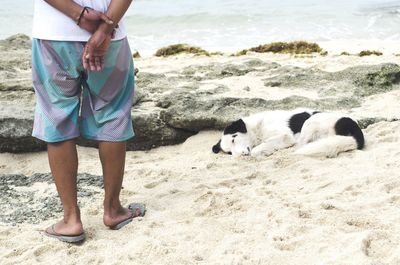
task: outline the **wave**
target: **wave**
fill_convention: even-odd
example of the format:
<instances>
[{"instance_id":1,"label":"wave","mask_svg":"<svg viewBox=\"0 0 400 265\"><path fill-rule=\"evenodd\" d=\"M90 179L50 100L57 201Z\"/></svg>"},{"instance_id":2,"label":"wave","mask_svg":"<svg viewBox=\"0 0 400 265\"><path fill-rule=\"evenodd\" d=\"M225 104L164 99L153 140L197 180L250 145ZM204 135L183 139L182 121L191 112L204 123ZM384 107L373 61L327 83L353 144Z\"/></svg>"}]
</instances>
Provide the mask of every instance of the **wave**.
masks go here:
<instances>
[{"instance_id":1,"label":"wave","mask_svg":"<svg viewBox=\"0 0 400 265\"><path fill-rule=\"evenodd\" d=\"M366 7L361 8L360 10L360 14L365 15L377 15L390 16L396 16L400 15L400 5L398 1L394 2L390 2L378 3L371 4Z\"/></svg>"},{"instance_id":2,"label":"wave","mask_svg":"<svg viewBox=\"0 0 400 265\"><path fill-rule=\"evenodd\" d=\"M232 50L251 47L267 42L303 39L311 41L320 41L340 39L365 39L400 40L400 1L370 0L340 0L332 1L327 4L326 0L271 0L267 1L253 0L201 0L135 0L125 18L130 39L134 49L141 50L154 50L160 47L174 43L187 43L210 49L217 49ZM0 36L4 38L19 32L30 34L32 18L32 1L20 0L3 0L8 9L0 9L0 23L5 25L18 16L18 22L12 27L1 27Z\"/></svg>"}]
</instances>

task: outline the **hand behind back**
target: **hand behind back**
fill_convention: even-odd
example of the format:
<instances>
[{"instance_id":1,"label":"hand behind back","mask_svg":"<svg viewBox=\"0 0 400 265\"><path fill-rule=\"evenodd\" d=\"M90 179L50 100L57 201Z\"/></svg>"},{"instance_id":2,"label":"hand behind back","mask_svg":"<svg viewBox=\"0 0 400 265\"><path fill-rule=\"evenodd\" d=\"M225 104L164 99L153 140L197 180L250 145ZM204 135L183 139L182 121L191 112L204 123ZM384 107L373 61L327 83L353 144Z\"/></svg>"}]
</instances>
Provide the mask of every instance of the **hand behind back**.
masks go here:
<instances>
[{"instance_id":1,"label":"hand behind back","mask_svg":"<svg viewBox=\"0 0 400 265\"><path fill-rule=\"evenodd\" d=\"M90 8L87 8L83 13L79 21L79 27L89 32L90 33L94 33L98 28L101 23L106 23L110 25L114 22L110 19L103 13Z\"/></svg>"},{"instance_id":2,"label":"hand behind back","mask_svg":"<svg viewBox=\"0 0 400 265\"><path fill-rule=\"evenodd\" d=\"M110 34L106 34L100 27L101 24L105 23L109 25L113 25L113 21L110 19L103 13L90 8L86 8L81 12L83 12L81 17L78 21L78 26L93 34L85 46L84 51L82 57L82 61L84 68L89 71L101 71L104 67L104 59L110 45L111 40L114 35L114 31Z\"/></svg>"},{"instance_id":3,"label":"hand behind back","mask_svg":"<svg viewBox=\"0 0 400 265\"><path fill-rule=\"evenodd\" d=\"M104 67L106 54L110 45L112 36L109 34L104 33L101 29L97 29L92 36L88 41L85 46L82 57L82 61L84 69L91 71L101 71Z\"/></svg>"}]
</instances>

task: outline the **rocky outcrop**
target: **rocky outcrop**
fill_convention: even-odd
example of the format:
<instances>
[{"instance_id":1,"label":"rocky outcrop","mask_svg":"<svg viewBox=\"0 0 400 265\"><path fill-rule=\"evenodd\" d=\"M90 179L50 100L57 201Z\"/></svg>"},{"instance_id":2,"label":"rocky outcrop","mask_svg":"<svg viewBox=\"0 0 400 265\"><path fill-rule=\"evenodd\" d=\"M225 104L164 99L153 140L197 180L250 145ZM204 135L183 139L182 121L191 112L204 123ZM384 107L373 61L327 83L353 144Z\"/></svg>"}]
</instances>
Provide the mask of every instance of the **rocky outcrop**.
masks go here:
<instances>
[{"instance_id":1,"label":"rocky outcrop","mask_svg":"<svg viewBox=\"0 0 400 265\"><path fill-rule=\"evenodd\" d=\"M281 100L267 100L259 98L232 98L228 97L220 98L214 98L200 97L196 94L190 95L177 93L165 97L158 102L158 106L163 107L162 117L171 127L194 131L198 131L208 129L222 129L231 121L239 117L262 111L280 109L290 109L302 107L307 107L315 109L333 109L339 106L348 105L351 99L317 100L312 100L305 97L297 96L288 97ZM358 105L352 101L351 104Z\"/></svg>"},{"instance_id":2,"label":"rocky outcrop","mask_svg":"<svg viewBox=\"0 0 400 265\"><path fill-rule=\"evenodd\" d=\"M31 135L33 124L33 119L14 118L10 117L11 118L6 118L0 119L0 152L10 152L17 153L15 152L38 151L45 150L46 146L45 143L32 137Z\"/></svg>"},{"instance_id":3,"label":"rocky outcrop","mask_svg":"<svg viewBox=\"0 0 400 265\"><path fill-rule=\"evenodd\" d=\"M196 133L195 131L189 131L184 129L170 127L160 116L160 111L156 109L151 111L142 111L144 110L133 111L133 121L136 137L129 141L127 148L129 150L147 150L159 146L175 144L180 143ZM0 152L11 152L15 153L26 152L41 151L46 149L46 144L42 141L38 140L31 135L33 124L33 112L26 112L26 118L16 117L12 117L12 113L6 117L0 117ZM97 147L97 142L79 138L77 141L79 145Z\"/></svg>"},{"instance_id":4,"label":"rocky outcrop","mask_svg":"<svg viewBox=\"0 0 400 265\"><path fill-rule=\"evenodd\" d=\"M15 34L17 35L13 35L8 38L4 40L0 40L0 48L3 50L20 50L29 49L31 46L31 42L30 38L26 35L22 34Z\"/></svg>"},{"instance_id":5,"label":"rocky outcrop","mask_svg":"<svg viewBox=\"0 0 400 265\"><path fill-rule=\"evenodd\" d=\"M289 109L299 107L307 107L322 110L346 110L360 106L365 97L394 90L400 88L400 67L395 64L387 64L351 67L337 72L325 72L316 68L303 68L292 66L282 66L277 63L257 58L243 58L230 61L195 64L162 73L151 73L140 70L137 75L135 96L132 114L136 137L128 143L128 150L144 150L159 146L180 143L201 130L210 129L222 129L227 123L244 115L261 111L277 109ZM44 143L30 136L33 123L34 93L31 84L29 59L30 53L27 39L21 35L0 42L0 79L0 105L0 152L24 152L42 150L46 147ZM302 90L311 92L318 97L309 97L294 93L283 98L273 100L266 97L247 97L233 93L237 87L231 87L229 80L239 80L249 77L260 80L258 89L266 92L277 87L290 91ZM364 117L363 127L384 118L375 117ZM85 146L96 146L95 142L79 139L78 144ZM250 90L250 87L241 88L243 93ZM22 45L20 49L12 50L16 45Z\"/></svg>"},{"instance_id":6,"label":"rocky outcrop","mask_svg":"<svg viewBox=\"0 0 400 265\"><path fill-rule=\"evenodd\" d=\"M290 88L299 87L311 90L318 90L318 94L325 97L339 95L359 98L390 91L390 90L399 89L400 77L400 65L388 63L377 65L351 67L341 71L335 72L325 72L316 68L304 68L289 66L279 68L274 71L274 76L265 79L265 86Z\"/></svg>"},{"instance_id":7,"label":"rocky outcrop","mask_svg":"<svg viewBox=\"0 0 400 265\"><path fill-rule=\"evenodd\" d=\"M204 80L217 79L221 79L234 76L243 76L249 73L254 72L263 72L279 68L280 66L279 64L272 62L265 62L261 60L257 59L253 59L249 60L243 60L240 64L236 63L211 63L203 65L194 65L183 68L182 74L187 78L198 81Z\"/></svg>"}]
</instances>

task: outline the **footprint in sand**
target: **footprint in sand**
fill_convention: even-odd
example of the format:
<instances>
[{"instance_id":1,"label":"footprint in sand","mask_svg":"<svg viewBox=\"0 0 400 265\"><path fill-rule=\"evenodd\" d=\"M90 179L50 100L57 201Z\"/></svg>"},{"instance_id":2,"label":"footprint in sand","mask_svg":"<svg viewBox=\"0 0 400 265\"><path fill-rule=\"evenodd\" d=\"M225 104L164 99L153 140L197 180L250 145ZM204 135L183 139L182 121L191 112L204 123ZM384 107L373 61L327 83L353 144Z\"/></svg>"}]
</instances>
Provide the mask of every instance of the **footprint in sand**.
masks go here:
<instances>
[{"instance_id":1,"label":"footprint in sand","mask_svg":"<svg viewBox=\"0 0 400 265\"><path fill-rule=\"evenodd\" d=\"M217 186L229 188L234 188L238 186L243 186L250 185L251 183L251 181L246 178L245 179L241 178L237 178L233 179L230 179L219 182Z\"/></svg>"},{"instance_id":2,"label":"footprint in sand","mask_svg":"<svg viewBox=\"0 0 400 265\"><path fill-rule=\"evenodd\" d=\"M399 242L399 236L394 233L389 233L385 231L372 231L362 240L361 245L361 250L367 257L380 258L389 257L395 254L398 246L395 242ZM392 238L396 236L398 238Z\"/></svg>"},{"instance_id":3,"label":"footprint in sand","mask_svg":"<svg viewBox=\"0 0 400 265\"><path fill-rule=\"evenodd\" d=\"M298 244L299 243L295 241L294 242L292 238L287 235L283 235L281 236L274 236L273 239L274 242L273 245L276 249L278 249L282 251L294 251Z\"/></svg>"},{"instance_id":4,"label":"footprint in sand","mask_svg":"<svg viewBox=\"0 0 400 265\"><path fill-rule=\"evenodd\" d=\"M27 250L23 249L19 248L21 249L14 249L2 257L7 258L19 257Z\"/></svg>"},{"instance_id":5,"label":"footprint in sand","mask_svg":"<svg viewBox=\"0 0 400 265\"><path fill-rule=\"evenodd\" d=\"M41 257L44 256L48 255L48 253L55 251L53 250L55 249L47 244L37 247L33 252L34 256L36 257L37 261L41 261Z\"/></svg>"},{"instance_id":6,"label":"footprint in sand","mask_svg":"<svg viewBox=\"0 0 400 265\"><path fill-rule=\"evenodd\" d=\"M209 191L200 196L195 200L195 204L194 209L196 212L195 216L218 216L228 214L235 212L243 211L245 208L243 204L239 199L241 194L233 190L227 193L213 192Z\"/></svg>"},{"instance_id":7,"label":"footprint in sand","mask_svg":"<svg viewBox=\"0 0 400 265\"><path fill-rule=\"evenodd\" d=\"M281 233L276 235L272 237L274 247L282 251L293 251L297 248L304 244L304 240L302 239L304 234L308 233L309 229L307 226L299 226L293 225L285 228Z\"/></svg>"},{"instance_id":8,"label":"footprint in sand","mask_svg":"<svg viewBox=\"0 0 400 265\"><path fill-rule=\"evenodd\" d=\"M356 217L351 217L347 219L346 224L349 226L354 228L355 229L370 229L376 227L376 223L374 221L367 218L360 217L358 216L354 216Z\"/></svg>"},{"instance_id":9,"label":"footprint in sand","mask_svg":"<svg viewBox=\"0 0 400 265\"><path fill-rule=\"evenodd\" d=\"M387 193L393 193L398 194L399 192L398 188L400 187L400 181L394 181L383 185L383 190Z\"/></svg>"},{"instance_id":10,"label":"footprint in sand","mask_svg":"<svg viewBox=\"0 0 400 265\"><path fill-rule=\"evenodd\" d=\"M156 187L162 183L164 183L168 182L168 178L163 178L163 179L149 183L144 185L144 187L148 189L152 189Z\"/></svg>"}]
</instances>

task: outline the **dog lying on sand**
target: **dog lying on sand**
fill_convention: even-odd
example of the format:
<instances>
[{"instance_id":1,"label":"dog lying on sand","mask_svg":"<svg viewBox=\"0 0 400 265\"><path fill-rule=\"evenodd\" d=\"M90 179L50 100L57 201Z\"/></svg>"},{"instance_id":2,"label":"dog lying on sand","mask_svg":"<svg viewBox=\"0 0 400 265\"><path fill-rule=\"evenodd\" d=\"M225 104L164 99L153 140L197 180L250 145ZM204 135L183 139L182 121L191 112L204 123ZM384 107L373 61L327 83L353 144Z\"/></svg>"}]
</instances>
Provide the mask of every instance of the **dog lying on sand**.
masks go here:
<instances>
[{"instance_id":1,"label":"dog lying on sand","mask_svg":"<svg viewBox=\"0 0 400 265\"><path fill-rule=\"evenodd\" d=\"M336 157L339 153L357 149L363 149L365 143L364 136L357 122L351 118L339 113L333 113L321 112L305 109L290 110L292 111L280 110L263 112L254 114L240 119L233 122L224 129L221 139L214 145L212 149L214 153L222 152L236 156L247 155L256 156L263 155L268 156L278 150L290 147L296 144L299 146L295 153L304 155L317 156Z\"/></svg>"}]
</instances>

